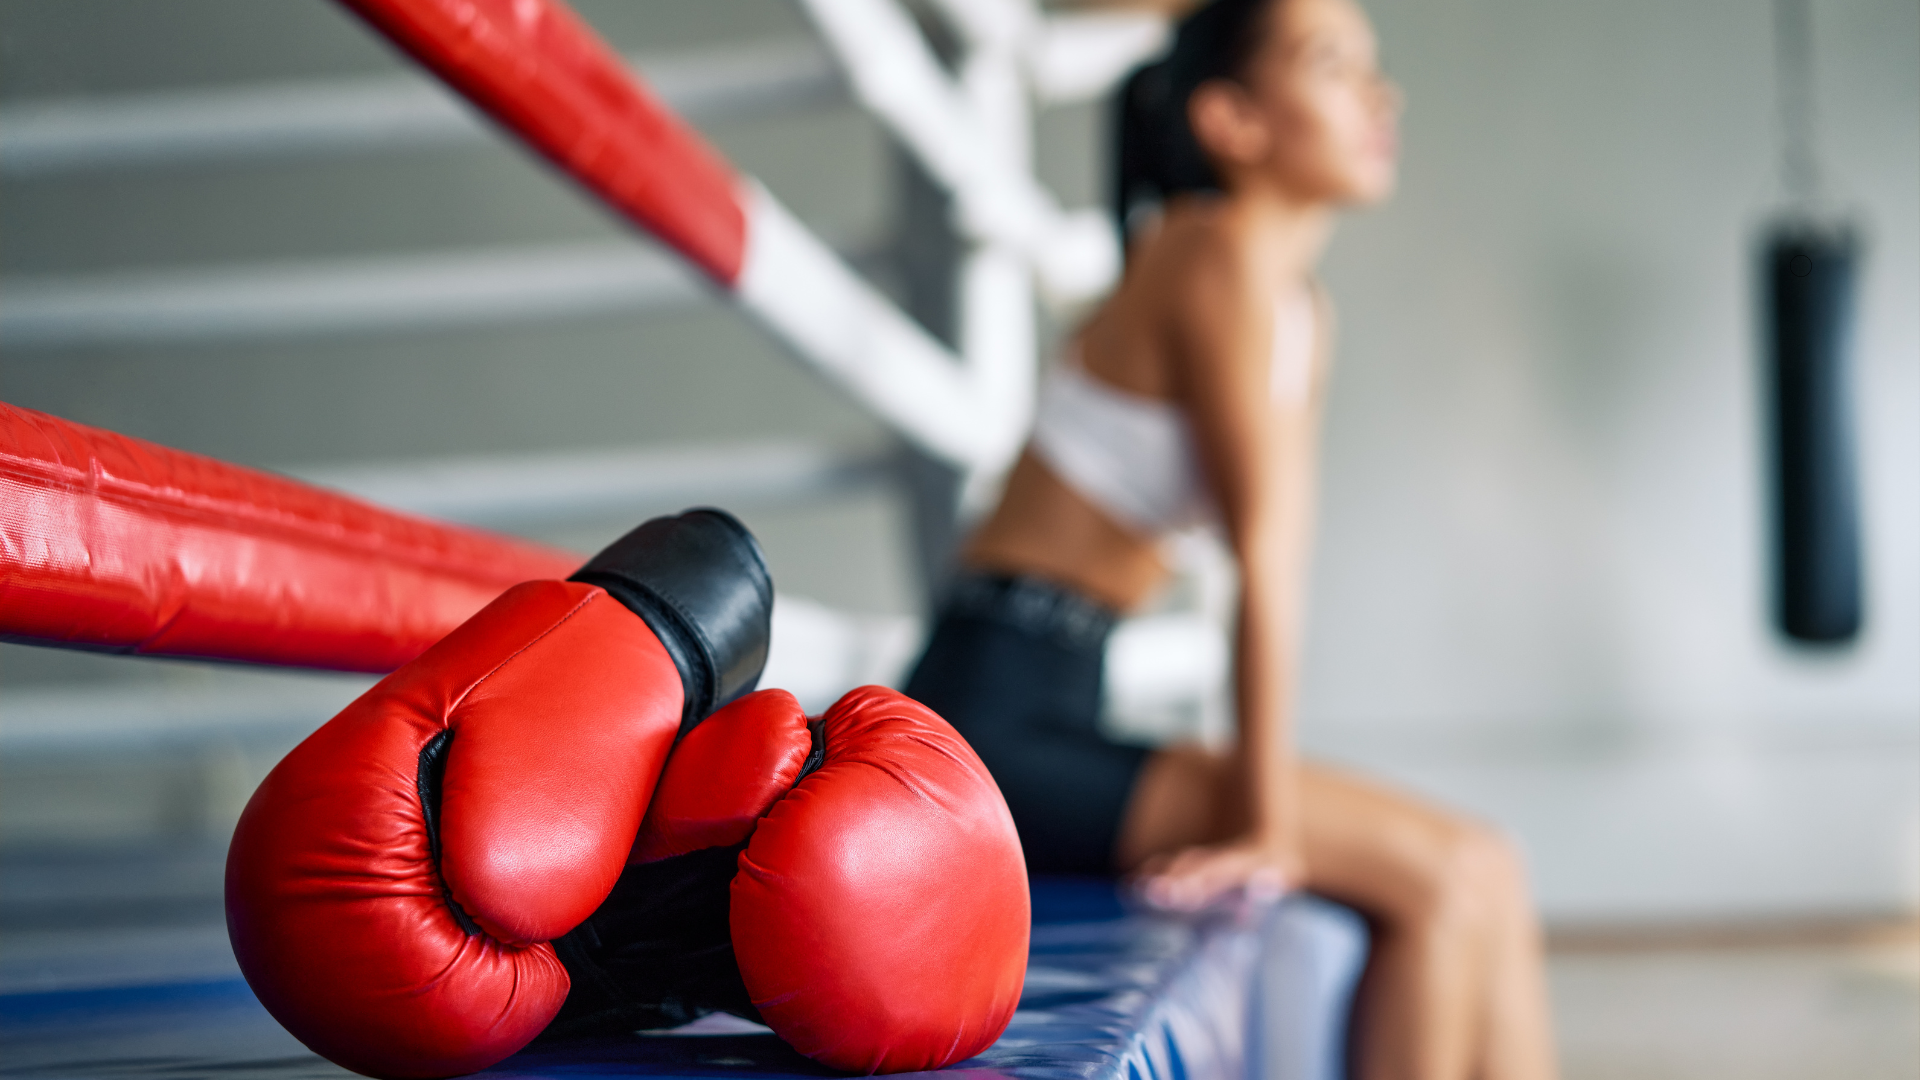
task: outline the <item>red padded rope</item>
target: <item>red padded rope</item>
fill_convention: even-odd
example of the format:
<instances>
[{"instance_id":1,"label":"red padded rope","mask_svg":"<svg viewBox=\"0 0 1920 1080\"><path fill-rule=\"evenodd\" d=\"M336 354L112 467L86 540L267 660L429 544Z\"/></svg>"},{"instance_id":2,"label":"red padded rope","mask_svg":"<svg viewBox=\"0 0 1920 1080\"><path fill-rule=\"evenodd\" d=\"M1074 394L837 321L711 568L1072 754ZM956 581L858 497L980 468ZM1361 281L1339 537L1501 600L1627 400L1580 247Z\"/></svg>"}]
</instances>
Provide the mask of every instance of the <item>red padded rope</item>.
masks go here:
<instances>
[{"instance_id":1,"label":"red padded rope","mask_svg":"<svg viewBox=\"0 0 1920 1080\"><path fill-rule=\"evenodd\" d=\"M45 645L369 672L388 672L416 656L506 589L524 580L566 577L581 563L579 556L493 534L406 515L294 481L0 403L0 638Z\"/></svg>"},{"instance_id":2,"label":"red padded rope","mask_svg":"<svg viewBox=\"0 0 1920 1080\"><path fill-rule=\"evenodd\" d=\"M731 285L739 275L744 255L746 224L732 172L718 154L659 101L587 24L558 0L341 0L407 52L618 210L680 251L723 285Z\"/></svg>"}]
</instances>

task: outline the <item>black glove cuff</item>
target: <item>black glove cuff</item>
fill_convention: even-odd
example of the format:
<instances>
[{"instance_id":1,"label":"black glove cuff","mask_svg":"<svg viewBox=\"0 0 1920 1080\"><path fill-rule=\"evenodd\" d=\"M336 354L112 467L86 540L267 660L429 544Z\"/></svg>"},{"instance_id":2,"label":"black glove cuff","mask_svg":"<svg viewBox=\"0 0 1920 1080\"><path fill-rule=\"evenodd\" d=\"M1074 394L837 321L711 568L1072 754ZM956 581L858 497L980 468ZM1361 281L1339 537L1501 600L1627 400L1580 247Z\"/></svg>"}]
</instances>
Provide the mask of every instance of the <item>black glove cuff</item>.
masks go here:
<instances>
[{"instance_id":1,"label":"black glove cuff","mask_svg":"<svg viewBox=\"0 0 1920 1080\"><path fill-rule=\"evenodd\" d=\"M679 1026L716 1010L758 1022L762 1020L743 983L731 939L729 894L745 844L708 848L653 862L626 867L606 900L585 922L552 943L570 978L570 990L562 1008L541 1036L548 1039L627 1034L635 1030Z\"/></svg>"},{"instance_id":2,"label":"black glove cuff","mask_svg":"<svg viewBox=\"0 0 1920 1080\"><path fill-rule=\"evenodd\" d=\"M681 677L684 691L683 733L714 710L755 688L767 656L773 595L771 579L757 541L736 518L718 509L703 508L645 522L596 555L569 579L602 587L646 622L671 657Z\"/></svg>"}]
</instances>

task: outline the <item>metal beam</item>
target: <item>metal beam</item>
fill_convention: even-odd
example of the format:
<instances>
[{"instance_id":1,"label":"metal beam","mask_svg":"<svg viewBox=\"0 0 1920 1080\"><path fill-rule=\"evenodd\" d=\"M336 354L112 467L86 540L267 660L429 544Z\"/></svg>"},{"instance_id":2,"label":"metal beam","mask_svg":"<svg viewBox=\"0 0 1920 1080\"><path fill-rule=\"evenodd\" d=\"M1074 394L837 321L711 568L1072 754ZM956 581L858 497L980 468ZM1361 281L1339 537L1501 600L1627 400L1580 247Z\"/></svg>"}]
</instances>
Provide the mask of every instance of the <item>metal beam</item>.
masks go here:
<instances>
[{"instance_id":1,"label":"metal beam","mask_svg":"<svg viewBox=\"0 0 1920 1080\"><path fill-rule=\"evenodd\" d=\"M222 266L204 270L159 270L62 277L0 279L0 348L44 350L89 346L174 344L256 337L277 339L331 334L461 329L679 306L702 302L710 288L677 257L643 241L474 250L467 252Z\"/></svg>"},{"instance_id":2,"label":"metal beam","mask_svg":"<svg viewBox=\"0 0 1920 1080\"><path fill-rule=\"evenodd\" d=\"M637 522L648 515L703 504L736 506L802 503L888 481L889 459L885 451L836 447L796 441L767 441L743 444L619 449L449 458L393 463L296 467L281 470L299 479L354 495L394 508L464 523L503 528L577 520L630 517Z\"/></svg>"},{"instance_id":3,"label":"metal beam","mask_svg":"<svg viewBox=\"0 0 1920 1080\"><path fill-rule=\"evenodd\" d=\"M209 685L132 685L122 688L67 686L9 690L4 707L4 725L0 725L0 753L15 761L74 755L96 757L104 752L127 754L189 751L221 743L279 751L300 739L370 686L373 677L282 673L274 675L223 673L222 679Z\"/></svg>"},{"instance_id":4,"label":"metal beam","mask_svg":"<svg viewBox=\"0 0 1920 1080\"><path fill-rule=\"evenodd\" d=\"M438 82L411 73L107 97L26 101L0 107L0 176L26 178L100 169L416 150L486 141L497 137L467 104ZM674 110L694 121L808 107L845 98L844 84L832 60L816 41L796 39L662 55L637 54L628 58Z\"/></svg>"},{"instance_id":5,"label":"metal beam","mask_svg":"<svg viewBox=\"0 0 1920 1080\"><path fill-rule=\"evenodd\" d=\"M721 298L713 286L683 260L644 237L627 240L473 249L449 252L98 273L93 275L0 276L0 345L12 358L79 347L176 345L251 338L286 339L331 335L450 331L683 307ZM857 249L842 256L857 267L873 260Z\"/></svg>"}]
</instances>

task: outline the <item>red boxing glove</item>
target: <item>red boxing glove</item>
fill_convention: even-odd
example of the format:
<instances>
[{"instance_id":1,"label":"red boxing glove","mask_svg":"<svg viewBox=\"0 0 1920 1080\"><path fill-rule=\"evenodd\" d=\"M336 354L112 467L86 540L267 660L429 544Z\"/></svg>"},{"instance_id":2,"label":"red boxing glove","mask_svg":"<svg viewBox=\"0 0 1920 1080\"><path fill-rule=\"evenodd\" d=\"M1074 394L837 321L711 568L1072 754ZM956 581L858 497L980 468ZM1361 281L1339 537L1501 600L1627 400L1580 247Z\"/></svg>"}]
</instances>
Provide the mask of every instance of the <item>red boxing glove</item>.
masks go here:
<instances>
[{"instance_id":1,"label":"red boxing glove","mask_svg":"<svg viewBox=\"0 0 1920 1080\"><path fill-rule=\"evenodd\" d=\"M1000 791L966 741L931 711L890 689L867 687L852 691L810 725L792 694L772 689L749 695L715 714L674 748L627 867L606 904L556 945L574 990L549 1034L558 1037L676 1025L716 1009L762 1021L803 1054L831 1067L862 1073L936 1069L977 1054L997 1040L1013 1015L1024 982L1030 921L1027 879L1017 835Z\"/></svg>"},{"instance_id":2,"label":"red boxing glove","mask_svg":"<svg viewBox=\"0 0 1920 1080\"><path fill-rule=\"evenodd\" d=\"M240 819L227 859L226 904L230 938L244 975L267 1010L307 1046L340 1065L376 1077L441 1077L479 1070L516 1051L548 1025L568 995L569 980L550 945L600 906L621 872L675 736L756 681L766 653L772 588L756 543L737 521L717 511L695 511L642 524L568 580L519 584L357 700L288 755L263 782Z\"/></svg>"}]
</instances>

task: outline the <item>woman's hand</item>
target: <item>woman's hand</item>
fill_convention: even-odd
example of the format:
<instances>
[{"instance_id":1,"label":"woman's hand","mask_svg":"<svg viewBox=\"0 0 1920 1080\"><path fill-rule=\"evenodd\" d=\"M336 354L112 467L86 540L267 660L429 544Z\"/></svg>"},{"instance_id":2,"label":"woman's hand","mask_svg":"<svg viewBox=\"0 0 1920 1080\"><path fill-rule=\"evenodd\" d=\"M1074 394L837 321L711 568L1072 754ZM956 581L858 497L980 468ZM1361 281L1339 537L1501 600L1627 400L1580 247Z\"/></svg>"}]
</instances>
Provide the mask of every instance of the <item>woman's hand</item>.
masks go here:
<instances>
[{"instance_id":1,"label":"woman's hand","mask_svg":"<svg viewBox=\"0 0 1920 1080\"><path fill-rule=\"evenodd\" d=\"M1205 907L1238 890L1249 900L1271 900L1304 884L1305 865L1296 841L1251 834L1218 844L1191 847L1145 860L1133 875L1138 894L1150 905L1168 910L1191 911Z\"/></svg>"}]
</instances>

